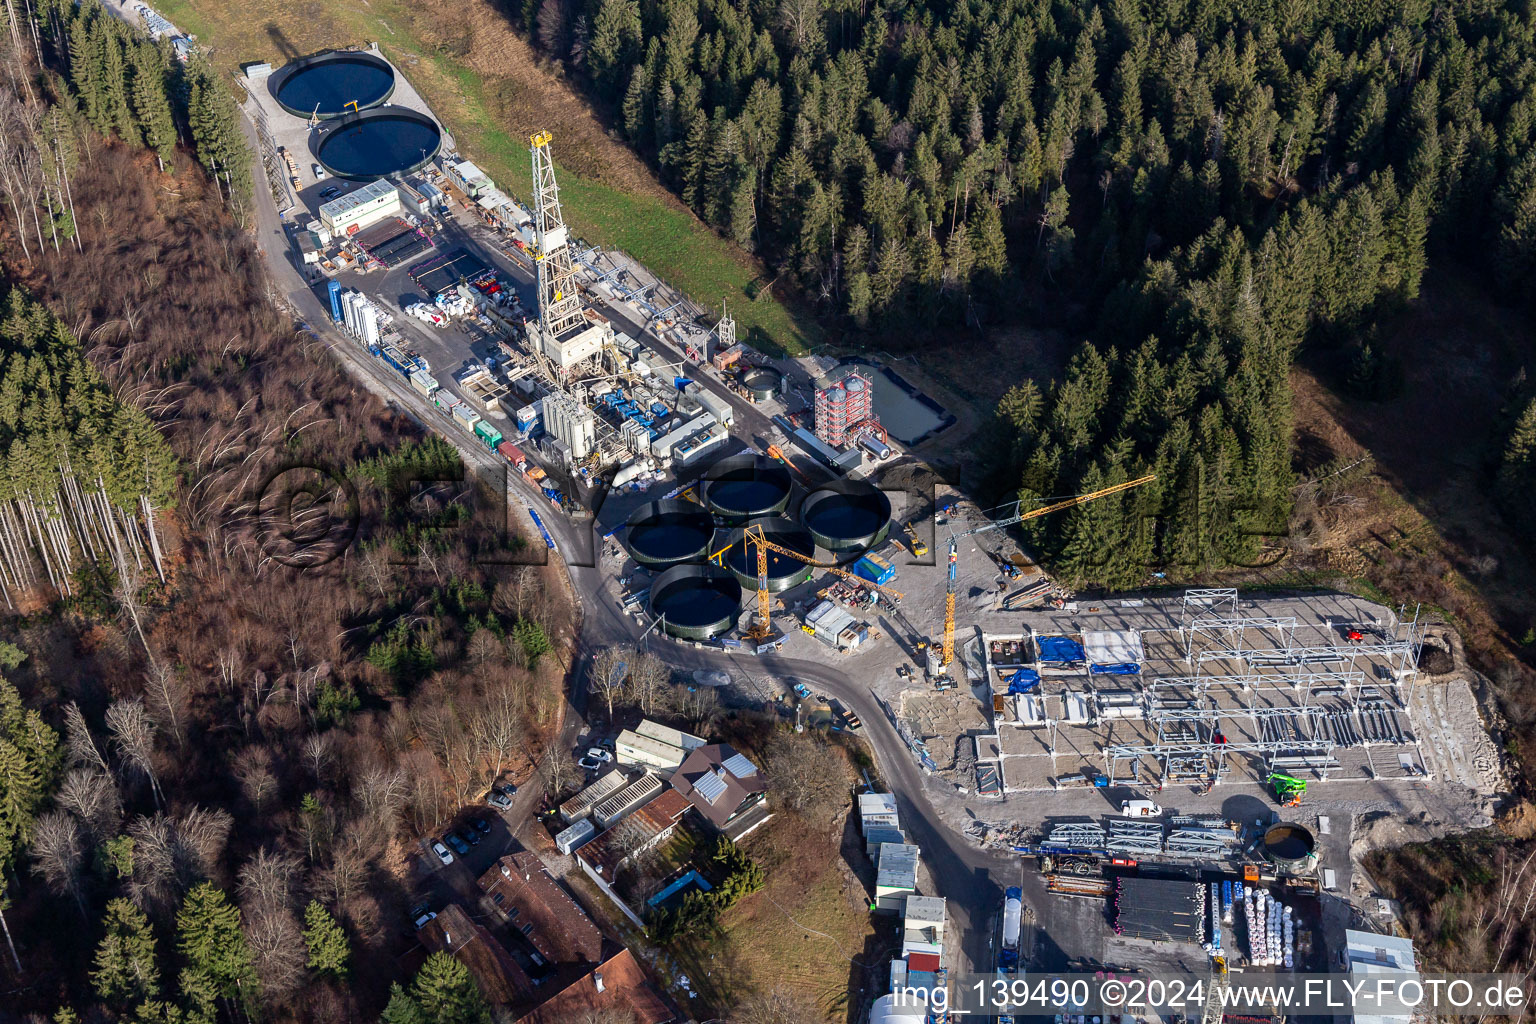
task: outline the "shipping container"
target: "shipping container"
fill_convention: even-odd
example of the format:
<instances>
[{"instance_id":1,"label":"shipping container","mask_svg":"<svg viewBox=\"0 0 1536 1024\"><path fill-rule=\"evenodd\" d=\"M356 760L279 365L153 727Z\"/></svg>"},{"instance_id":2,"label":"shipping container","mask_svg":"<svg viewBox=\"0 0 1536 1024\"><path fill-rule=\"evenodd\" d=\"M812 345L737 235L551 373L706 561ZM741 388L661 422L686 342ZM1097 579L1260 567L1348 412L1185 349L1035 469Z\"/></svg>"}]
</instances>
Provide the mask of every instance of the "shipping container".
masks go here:
<instances>
[{"instance_id":1,"label":"shipping container","mask_svg":"<svg viewBox=\"0 0 1536 1024\"><path fill-rule=\"evenodd\" d=\"M555 836L555 843L559 851L564 854L569 854L591 839L596 835L596 828L590 820L583 818L560 832Z\"/></svg>"},{"instance_id":2,"label":"shipping container","mask_svg":"<svg viewBox=\"0 0 1536 1024\"><path fill-rule=\"evenodd\" d=\"M480 415L464 403L460 402L453 407L453 416L459 423L467 429L472 429L480 419Z\"/></svg>"},{"instance_id":3,"label":"shipping container","mask_svg":"<svg viewBox=\"0 0 1536 1024\"><path fill-rule=\"evenodd\" d=\"M508 441L504 440L497 445L497 450L506 460L512 466L516 469L521 470L526 466L526 458L519 448Z\"/></svg>"},{"instance_id":4,"label":"shipping container","mask_svg":"<svg viewBox=\"0 0 1536 1024\"><path fill-rule=\"evenodd\" d=\"M429 374L422 370L417 370L410 374L410 380L413 388L423 395L430 398L438 389L437 381Z\"/></svg>"},{"instance_id":5,"label":"shipping container","mask_svg":"<svg viewBox=\"0 0 1536 1024\"><path fill-rule=\"evenodd\" d=\"M708 391L700 384L696 382L688 388L688 394L698 402L702 408L712 416L719 425L730 426L733 422L734 416L733 409L728 401Z\"/></svg>"},{"instance_id":6,"label":"shipping container","mask_svg":"<svg viewBox=\"0 0 1536 1024\"><path fill-rule=\"evenodd\" d=\"M445 415L451 416L452 407L456 404L456 400L450 392L439 389L432 396L432 402L439 412Z\"/></svg>"},{"instance_id":7,"label":"shipping container","mask_svg":"<svg viewBox=\"0 0 1536 1024\"><path fill-rule=\"evenodd\" d=\"M481 419L473 425L473 433L485 444L488 449L495 450L496 446L502 441L503 436L500 430L485 420Z\"/></svg>"},{"instance_id":8,"label":"shipping container","mask_svg":"<svg viewBox=\"0 0 1536 1024\"><path fill-rule=\"evenodd\" d=\"M854 570L855 574L866 580L881 585L889 583L896 575L894 567L878 556L873 554L866 554L855 563Z\"/></svg>"}]
</instances>

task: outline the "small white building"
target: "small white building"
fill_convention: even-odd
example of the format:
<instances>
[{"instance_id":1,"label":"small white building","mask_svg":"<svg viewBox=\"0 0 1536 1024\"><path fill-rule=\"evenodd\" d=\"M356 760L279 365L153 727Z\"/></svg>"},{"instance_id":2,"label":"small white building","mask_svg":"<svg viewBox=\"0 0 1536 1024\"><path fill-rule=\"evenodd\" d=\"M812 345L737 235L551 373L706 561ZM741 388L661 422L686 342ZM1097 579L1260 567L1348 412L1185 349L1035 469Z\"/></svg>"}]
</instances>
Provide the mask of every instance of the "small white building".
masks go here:
<instances>
[{"instance_id":1,"label":"small white building","mask_svg":"<svg viewBox=\"0 0 1536 1024\"><path fill-rule=\"evenodd\" d=\"M877 859L877 874L875 892L875 910L901 914L906 903L916 892L916 873L919 851L918 846L907 844L881 843Z\"/></svg>"},{"instance_id":2,"label":"small white building","mask_svg":"<svg viewBox=\"0 0 1536 1024\"><path fill-rule=\"evenodd\" d=\"M946 899L938 897L912 895L907 897L904 911L902 956L906 957L913 953L930 953L942 957L946 911Z\"/></svg>"},{"instance_id":3,"label":"small white building","mask_svg":"<svg viewBox=\"0 0 1536 1024\"><path fill-rule=\"evenodd\" d=\"M572 459L580 461L588 456L595 446L595 415L591 409L562 392L552 392L540 400L540 410L545 431L549 436L564 443L568 448Z\"/></svg>"},{"instance_id":4,"label":"small white building","mask_svg":"<svg viewBox=\"0 0 1536 1024\"><path fill-rule=\"evenodd\" d=\"M900 828L899 814L894 795L887 793L865 793L858 796L861 827L864 834L868 835L871 826L879 825Z\"/></svg>"},{"instance_id":5,"label":"small white building","mask_svg":"<svg viewBox=\"0 0 1536 1024\"><path fill-rule=\"evenodd\" d=\"M386 180L380 179L321 205L319 212L322 225L334 236L352 234L387 218L400 215L403 209L398 188Z\"/></svg>"},{"instance_id":6,"label":"small white building","mask_svg":"<svg viewBox=\"0 0 1536 1024\"><path fill-rule=\"evenodd\" d=\"M635 764L669 773L678 768L691 751L706 744L703 738L668 727L647 719L642 721L634 730L624 730L618 736L615 745L616 758L620 764Z\"/></svg>"},{"instance_id":7,"label":"small white building","mask_svg":"<svg viewBox=\"0 0 1536 1024\"><path fill-rule=\"evenodd\" d=\"M1347 929L1345 933L1348 964L1347 969L1352 981L1362 981L1381 976L1414 976L1418 971L1415 952L1411 940L1394 935L1387 935ZM1354 1024L1407 1024L1413 1017L1409 1014L1357 1013L1353 1015Z\"/></svg>"}]
</instances>

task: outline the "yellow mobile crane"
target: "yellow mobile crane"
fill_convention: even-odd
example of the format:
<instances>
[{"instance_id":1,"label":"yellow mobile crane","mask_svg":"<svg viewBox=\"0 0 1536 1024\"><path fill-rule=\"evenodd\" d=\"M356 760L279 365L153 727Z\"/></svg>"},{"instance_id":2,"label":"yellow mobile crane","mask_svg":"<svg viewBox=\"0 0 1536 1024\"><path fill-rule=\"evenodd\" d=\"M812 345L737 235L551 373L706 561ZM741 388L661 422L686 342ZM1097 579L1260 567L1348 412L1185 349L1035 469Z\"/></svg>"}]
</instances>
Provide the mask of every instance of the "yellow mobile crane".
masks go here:
<instances>
[{"instance_id":1,"label":"yellow mobile crane","mask_svg":"<svg viewBox=\"0 0 1536 1024\"><path fill-rule=\"evenodd\" d=\"M967 531L950 534L949 542L944 623L939 671L946 672L954 657L955 623L954 617L957 585L958 542L960 538L1015 525L1024 521L1085 503L1140 486L1155 479L1155 473L1143 477L1063 500Z\"/></svg>"},{"instance_id":2,"label":"yellow mobile crane","mask_svg":"<svg viewBox=\"0 0 1536 1024\"><path fill-rule=\"evenodd\" d=\"M834 564L820 562L768 540L760 525L749 525L744 530L742 544L756 547L756 564L758 579L757 601L758 605L757 620L746 634L750 639L763 640L770 636L770 595L767 585L767 554L770 550L816 568L824 569L838 576L897 600L903 597L902 593L857 576ZM710 556L710 561L718 565L732 545L721 549Z\"/></svg>"}]
</instances>

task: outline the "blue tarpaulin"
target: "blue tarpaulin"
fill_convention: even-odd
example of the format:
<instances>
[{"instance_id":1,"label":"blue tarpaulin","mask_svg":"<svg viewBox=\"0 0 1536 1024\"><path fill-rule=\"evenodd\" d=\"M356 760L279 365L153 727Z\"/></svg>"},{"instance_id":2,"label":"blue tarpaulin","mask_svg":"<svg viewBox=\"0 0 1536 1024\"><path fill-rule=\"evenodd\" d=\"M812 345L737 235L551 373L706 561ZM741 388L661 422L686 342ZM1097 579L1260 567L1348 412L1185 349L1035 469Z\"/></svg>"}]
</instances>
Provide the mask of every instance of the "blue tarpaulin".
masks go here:
<instances>
[{"instance_id":1,"label":"blue tarpaulin","mask_svg":"<svg viewBox=\"0 0 1536 1024\"><path fill-rule=\"evenodd\" d=\"M1116 664L1095 664L1090 667L1090 674L1119 675L1140 674L1140 665L1135 663L1118 663Z\"/></svg>"},{"instance_id":2,"label":"blue tarpaulin","mask_svg":"<svg viewBox=\"0 0 1536 1024\"><path fill-rule=\"evenodd\" d=\"M1015 694L1026 693L1039 684L1040 678L1038 671L1021 667L1009 678L1008 694Z\"/></svg>"},{"instance_id":3,"label":"blue tarpaulin","mask_svg":"<svg viewBox=\"0 0 1536 1024\"><path fill-rule=\"evenodd\" d=\"M1067 663L1066 662L1082 662L1085 658L1084 646L1077 641L1065 636L1043 636L1037 638L1040 661L1045 662Z\"/></svg>"}]
</instances>

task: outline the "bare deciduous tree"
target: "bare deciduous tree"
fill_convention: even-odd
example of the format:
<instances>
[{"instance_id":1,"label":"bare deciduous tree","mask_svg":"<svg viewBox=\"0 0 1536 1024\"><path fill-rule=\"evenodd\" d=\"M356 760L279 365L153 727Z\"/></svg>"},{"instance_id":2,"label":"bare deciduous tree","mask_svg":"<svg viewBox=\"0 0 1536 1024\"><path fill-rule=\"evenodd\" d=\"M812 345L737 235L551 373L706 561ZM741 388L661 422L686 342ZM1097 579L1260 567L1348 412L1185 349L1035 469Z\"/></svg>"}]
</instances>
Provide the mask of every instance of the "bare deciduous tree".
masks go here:
<instances>
[{"instance_id":1,"label":"bare deciduous tree","mask_svg":"<svg viewBox=\"0 0 1536 1024\"><path fill-rule=\"evenodd\" d=\"M768 992L751 995L738 1006L732 1017L734 1024L820 1024L827 1018L809 994L780 986Z\"/></svg>"},{"instance_id":2,"label":"bare deciduous tree","mask_svg":"<svg viewBox=\"0 0 1536 1024\"><path fill-rule=\"evenodd\" d=\"M291 909L294 882L299 870L298 861L290 855L262 848L239 869L238 891L242 905L255 909L272 910L280 908Z\"/></svg>"},{"instance_id":3,"label":"bare deciduous tree","mask_svg":"<svg viewBox=\"0 0 1536 1024\"><path fill-rule=\"evenodd\" d=\"M541 768L547 793L552 797L561 797L579 777L580 769L572 755L561 746L548 750Z\"/></svg>"},{"instance_id":4,"label":"bare deciduous tree","mask_svg":"<svg viewBox=\"0 0 1536 1024\"><path fill-rule=\"evenodd\" d=\"M179 671L170 663L152 659L150 669L146 675L146 695L158 721L166 723L179 749L185 740L182 723L190 693L190 688L184 673Z\"/></svg>"},{"instance_id":5,"label":"bare deciduous tree","mask_svg":"<svg viewBox=\"0 0 1536 1024\"><path fill-rule=\"evenodd\" d=\"M315 733L306 737L303 744L304 760L316 784L322 784L334 759L334 744L330 733Z\"/></svg>"},{"instance_id":6,"label":"bare deciduous tree","mask_svg":"<svg viewBox=\"0 0 1536 1024\"><path fill-rule=\"evenodd\" d=\"M631 647L616 645L602 648L594 654L591 669L590 685L592 692L604 700L611 721L615 703L622 695L631 664L635 659L635 650Z\"/></svg>"},{"instance_id":7,"label":"bare deciduous tree","mask_svg":"<svg viewBox=\"0 0 1536 1024\"><path fill-rule=\"evenodd\" d=\"M770 739L766 750L771 791L791 809L802 811L814 811L831 800L849 784L848 763L841 753L814 736L781 730Z\"/></svg>"},{"instance_id":8,"label":"bare deciduous tree","mask_svg":"<svg viewBox=\"0 0 1536 1024\"><path fill-rule=\"evenodd\" d=\"M146 776L149 781L156 808L161 807L163 795L154 768L154 742L155 724L141 700L136 698L116 701L107 710L105 720L119 754L127 763Z\"/></svg>"},{"instance_id":9,"label":"bare deciduous tree","mask_svg":"<svg viewBox=\"0 0 1536 1024\"><path fill-rule=\"evenodd\" d=\"M94 739L80 709L76 703L70 702L65 709L66 732L69 763L81 765L95 765L103 774L110 775L112 769Z\"/></svg>"},{"instance_id":10,"label":"bare deciduous tree","mask_svg":"<svg viewBox=\"0 0 1536 1024\"><path fill-rule=\"evenodd\" d=\"M100 771L90 767L76 767L66 774L57 797L59 805L73 814L83 823L94 839L99 840L115 833L121 814L121 802L114 782Z\"/></svg>"},{"instance_id":11,"label":"bare deciduous tree","mask_svg":"<svg viewBox=\"0 0 1536 1024\"><path fill-rule=\"evenodd\" d=\"M263 747L251 746L243 749L234 759L233 774L240 784L242 791L259 815L264 811L268 802L277 792L278 784L271 767L271 753Z\"/></svg>"},{"instance_id":12,"label":"bare deciduous tree","mask_svg":"<svg viewBox=\"0 0 1536 1024\"><path fill-rule=\"evenodd\" d=\"M68 895L75 900L83 917L86 913L84 898L82 865L84 857L84 845L80 823L69 813L57 810L48 812L37 819L34 826L31 846L38 872L42 874L50 889L60 895Z\"/></svg>"},{"instance_id":13,"label":"bare deciduous tree","mask_svg":"<svg viewBox=\"0 0 1536 1024\"><path fill-rule=\"evenodd\" d=\"M649 652L640 652L634 658L630 666L630 686L633 699L643 714L652 715L660 705L671 674L670 668L657 656Z\"/></svg>"},{"instance_id":14,"label":"bare deciduous tree","mask_svg":"<svg viewBox=\"0 0 1536 1024\"><path fill-rule=\"evenodd\" d=\"M503 675L488 684L472 722L472 729L477 735L478 745L489 752L495 759L494 778L499 778L509 758L524 745L527 731L526 702L522 688Z\"/></svg>"},{"instance_id":15,"label":"bare deciduous tree","mask_svg":"<svg viewBox=\"0 0 1536 1024\"><path fill-rule=\"evenodd\" d=\"M245 933L250 945L263 997L282 1001L297 992L305 980L306 968L306 949L302 933L294 913L285 907L252 907L245 914Z\"/></svg>"}]
</instances>

